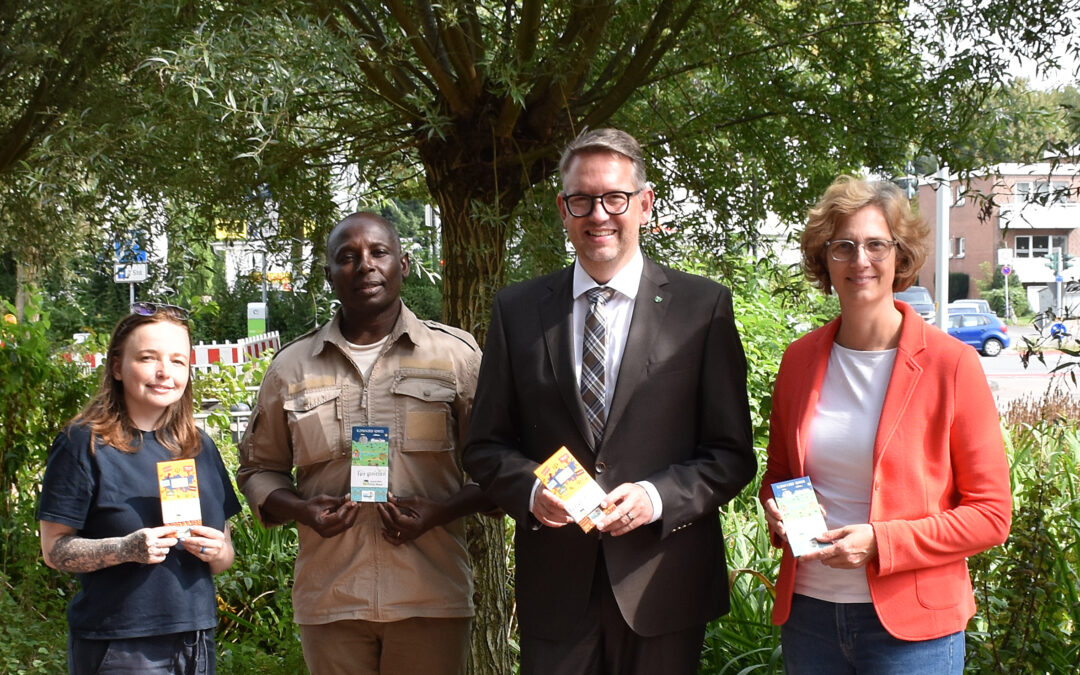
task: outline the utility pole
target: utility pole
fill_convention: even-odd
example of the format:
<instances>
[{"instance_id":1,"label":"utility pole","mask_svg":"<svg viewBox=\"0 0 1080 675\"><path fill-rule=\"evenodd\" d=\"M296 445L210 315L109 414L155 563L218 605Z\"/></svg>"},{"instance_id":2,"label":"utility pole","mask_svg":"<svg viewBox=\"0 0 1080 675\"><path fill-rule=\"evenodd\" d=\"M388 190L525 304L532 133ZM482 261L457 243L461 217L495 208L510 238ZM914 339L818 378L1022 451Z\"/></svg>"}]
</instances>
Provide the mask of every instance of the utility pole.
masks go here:
<instances>
[{"instance_id":1,"label":"utility pole","mask_svg":"<svg viewBox=\"0 0 1080 675\"><path fill-rule=\"evenodd\" d=\"M953 192L947 165L941 165L936 178L938 183L936 206L936 227L935 248L936 252L935 265L935 293L936 319L938 327L944 330L948 329L947 307L948 303L949 261L949 237L950 233L949 218L949 209L951 205Z\"/></svg>"}]
</instances>

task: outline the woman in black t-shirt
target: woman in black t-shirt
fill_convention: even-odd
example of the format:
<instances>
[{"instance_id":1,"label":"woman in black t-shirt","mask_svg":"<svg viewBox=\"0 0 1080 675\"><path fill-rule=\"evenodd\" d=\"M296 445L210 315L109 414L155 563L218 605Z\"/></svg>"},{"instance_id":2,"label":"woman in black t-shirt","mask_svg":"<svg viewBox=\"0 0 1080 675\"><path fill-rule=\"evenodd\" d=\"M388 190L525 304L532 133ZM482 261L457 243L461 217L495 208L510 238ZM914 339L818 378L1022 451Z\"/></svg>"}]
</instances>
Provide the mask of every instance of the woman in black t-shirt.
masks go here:
<instances>
[{"instance_id":1,"label":"woman in black t-shirt","mask_svg":"<svg viewBox=\"0 0 1080 675\"><path fill-rule=\"evenodd\" d=\"M106 366L98 393L53 443L44 477L38 516L45 564L58 570L77 574L82 588L68 607L68 657L70 674L131 672L168 674L214 672L215 654L216 598L212 575L230 567L235 556L226 520L241 509L215 444L195 426L190 376L190 337L185 310L169 305L136 302L132 313L117 324L108 348ZM194 460L200 525L163 525L158 463L182 459Z\"/></svg>"}]
</instances>

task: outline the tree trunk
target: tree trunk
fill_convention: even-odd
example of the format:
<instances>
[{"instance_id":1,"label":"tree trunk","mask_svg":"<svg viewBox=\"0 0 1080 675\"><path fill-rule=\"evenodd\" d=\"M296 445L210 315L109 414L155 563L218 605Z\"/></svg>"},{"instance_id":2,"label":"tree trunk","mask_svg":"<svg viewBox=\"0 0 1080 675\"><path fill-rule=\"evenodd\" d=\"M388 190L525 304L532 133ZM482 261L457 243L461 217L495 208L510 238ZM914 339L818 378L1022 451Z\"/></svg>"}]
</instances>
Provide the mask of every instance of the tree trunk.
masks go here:
<instances>
[{"instance_id":1,"label":"tree trunk","mask_svg":"<svg viewBox=\"0 0 1080 675\"><path fill-rule=\"evenodd\" d=\"M450 173L439 174L449 177L438 192L433 190L440 208L443 233L443 320L470 331L482 346L486 334L492 297L504 278L504 257L506 229L499 223L472 217L474 192ZM508 641L511 617L505 549L505 527L503 519L472 515L467 522L467 539L474 572L476 616L474 620L468 674L473 675L504 675L514 670Z\"/></svg>"},{"instance_id":2,"label":"tree trunk","mask_svg":"<svg viewBox=\"0 0 1080 675\"><path fill-rule=\"evenodd\" d=\"M39 315L25 317L26 306L30 295L36 284L37 276L35 268L29 264L16 259L15 264L16 277L15 284L15 302L16 318L20 323L27 320L34 321L39 320Z\"/></svg>"},{"instance_id":3,"label":"tree trunk","mask_svg":"<svg viewBox=\"0 0 1080 675\"><path fill-rule=\"evenodd\" d=\"M493 147L490 136L485 137L465 124L458 135L420 141L420 154L424 162L428 186L440 209L443 245L443 321L470 331L483 346L494 292L504 284L508 219L528 187L523 181L536 182L528 174L549 169L540 159L524 170L521 162L477 162L477 157L520 158L521 144L507 141ZM476 515L467 522L468 545L474 569L476 616L474 622L469 675L505 675L514 671L509 639L512 616L506 559L506 531L504 519Z\"/></svg>"},{"instance_id":4,"label":"tree trunk","mask_svg":"<svg viewBox=\"0 0 1080 675\"><path fill-rule=\"evenodd\" d=\"M509 648L509 635L512 612L508 583L508 572L506 562L506 532L504 518L475 515L467 518L466 529L470 557L473 562L474 582L474 599L476 610L472 632L470 656L467 674L472 675L503 675L513 672L514 661Z\"/></svg>"}]
</instances>

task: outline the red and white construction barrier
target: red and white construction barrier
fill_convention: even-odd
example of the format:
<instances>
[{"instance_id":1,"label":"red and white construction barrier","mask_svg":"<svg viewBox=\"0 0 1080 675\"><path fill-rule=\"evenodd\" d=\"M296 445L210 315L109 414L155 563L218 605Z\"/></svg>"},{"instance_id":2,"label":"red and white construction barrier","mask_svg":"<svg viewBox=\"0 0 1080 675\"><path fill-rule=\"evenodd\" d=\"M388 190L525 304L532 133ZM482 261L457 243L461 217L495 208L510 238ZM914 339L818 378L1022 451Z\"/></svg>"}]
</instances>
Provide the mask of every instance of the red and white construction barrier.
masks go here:
<instances>
[{"instance_id":1,"label":"red and white construction barrier","mask_svg":"<svg viewBox=\"0 0 1080 675\"><path fill-rule=\"evenodd\" d=\"M218 372L222 366L235 366L252 359L257 358L269 350L278 350L280 346L280 337L278 331L273 331L240 340L235 343L229 342L214 344L203 344L193 345L190 360L192 370L198 373ZM105 362L104 354L88 354L79 357L91 370ZM66 352L63 356L68 361L75 360L75 356Z\"/></svg>"},{"instance_id":2,"label":"red and white construction barrier","mask_svg":"<svg viewBox=\"0 0 1080 675\"><path fill-rule=\"evenodd\" d=\"M246 353L249 358L257 358L270 349L276 351L280 349L280 337L278 331L274 331L242 339L237 343L242 350Z\"/></svg>"}]
</instances>

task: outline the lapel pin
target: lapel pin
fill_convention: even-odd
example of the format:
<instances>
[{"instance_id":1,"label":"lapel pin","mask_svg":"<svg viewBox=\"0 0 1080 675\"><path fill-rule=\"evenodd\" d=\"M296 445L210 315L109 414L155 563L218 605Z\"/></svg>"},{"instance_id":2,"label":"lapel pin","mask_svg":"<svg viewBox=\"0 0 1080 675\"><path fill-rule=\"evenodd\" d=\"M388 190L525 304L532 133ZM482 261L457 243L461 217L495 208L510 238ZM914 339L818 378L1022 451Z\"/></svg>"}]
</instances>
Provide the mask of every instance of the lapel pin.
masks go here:
<instances>
[{"instance_id":1,"label":"lapel pin","mask_svg":"<svg viewBox=\"0 0 1080 675\"><path fill-rule=\"evenodd\" d=\"M663 302L661 296L655 296L654 298L654 302L657 303Z\"/></svg>"}]
</instances>

